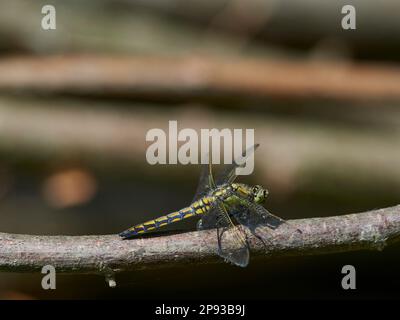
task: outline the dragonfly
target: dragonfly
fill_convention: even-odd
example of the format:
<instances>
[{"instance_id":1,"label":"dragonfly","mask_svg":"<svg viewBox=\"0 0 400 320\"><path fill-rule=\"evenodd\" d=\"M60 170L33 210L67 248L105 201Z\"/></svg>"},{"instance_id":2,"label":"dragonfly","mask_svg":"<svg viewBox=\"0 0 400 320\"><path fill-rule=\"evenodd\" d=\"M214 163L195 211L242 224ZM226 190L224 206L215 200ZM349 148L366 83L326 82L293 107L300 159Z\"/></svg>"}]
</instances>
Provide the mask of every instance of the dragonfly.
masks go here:
<instances>
[{"instance_id":1,"label":"dragonfly","mask_svg":"<svg viewBox=\"0 0 400 320\"><path fill-rule=\"evenodd\" d=\"M287 221L271 213L262 206L268 195L268 190L259 185L252 186L235 182L237 177L236 169L243 166L246 160L260 145L256 144L245 151L242 156L242 164L237 160L227 166L214 178L210 156L207 164L203 164L196 193L191 205L180 210L134 226L118 234L124 239L132 238L157 229L166 225L197 216L201 217L197 224L197 230L203 230L216 229L218 242L217 252L220 257L237 266L244 267L248 266L250 253L248 238L243 226L247 227L251 232L255 236L265 244L266 235L264 230L274 230Z\"/></svg>"}]
</instances>

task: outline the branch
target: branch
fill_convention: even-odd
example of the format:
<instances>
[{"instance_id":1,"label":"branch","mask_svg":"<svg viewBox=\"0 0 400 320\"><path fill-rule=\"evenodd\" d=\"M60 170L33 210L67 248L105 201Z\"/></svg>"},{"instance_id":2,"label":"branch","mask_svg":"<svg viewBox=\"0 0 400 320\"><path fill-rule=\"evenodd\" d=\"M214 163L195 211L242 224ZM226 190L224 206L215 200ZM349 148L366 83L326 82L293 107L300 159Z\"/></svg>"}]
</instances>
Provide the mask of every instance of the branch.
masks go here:
<instances>
[{"instance_id":1,"label":"branch","mask_svg":"<svg viewBox=\"0 0 400 320\"><path fill-rule=\"evenodd\" d=\"M357 188L357 192L381 192L386 195L392 194L397 197L400 189L400 149L396 147L400 138L398 128L400 124L398 113L381 113L380 117L386 117L384 126L376 130L361 130L357 127L330 125L325 124L322 128L319 121L283 121L250 113L245 117L241 114L229 114L208 110L187 109L183 110L165 111L160 108L146 110L144 106L138 106L138 112L129 112L121 110L113 110L114 104L97 104L95 113L85 102L41 100L5 98L0 97L0 155L3 161L32 161L40 165L47 162L70 162L81 163L100 170L110 170L114 173L117 169L125 173L139 172L158 177L178 179L190 176L197 178L196 166L168 166L168 171L162 166L150 166L144 158L148 145L144 138L149 129L160 128L168 132L168 121L173 119L178 122L180 130L184 128L194 128L199 134L202 128L253 128L261 145L257 153L255 169L258 181L268 181L268 186L279 194L288 194L304 187L321 190L321 181L345 181L339 192L348 192L349 188ZM368 184L364 181L374 181L374 189L364 189ZM371 114L365 111L362 117L376 117L375 111Z\"/></svg>"},{"instance_id":2,"label":"branch","mask_svg":"<svg viewBox=\"0 0 400 320\"><path fill-rule=\"evenodd\" d=\"M0 60L0 90L32 91L42 93L66 93L105 96L137 97L155 99L205 99L226 97L257 98L281 97L303 99L324 98L367 101L374 100L400 100L400 69L397 65L390 66L346 63L278 61L236 58L222 59L208 57L158 58L88 56L54 56L52 57L33 57L5 58Z\"/></svg>"},{"instance_id":3,"label":"branch","mask_svg":"<svg viewBox=\"0 0 400 320\"><path fill-rule=\"evenodd\" d=\"M116 235L90 236L37 236L0 233L0 270L9 272L38 271L45 265L50 264L54 266L58 272L73 273L98 273L108 274L121 271L155 268L166 266L198 263L223 262L217 255L215 249L217 244L215 230L195 232L130 240L122 240ZM253 256L260 256L266 258L278 256L299 256L368 249L382 250L386 244L399 240L400 232L400 205L392 207L356 214L330 217L295 220L289 221L292 225L302 230L302 234L294 232L289 225L283 225L273 232L269 232L267 249L253 236L248 237Z\"/></svg>"}]
</instances>

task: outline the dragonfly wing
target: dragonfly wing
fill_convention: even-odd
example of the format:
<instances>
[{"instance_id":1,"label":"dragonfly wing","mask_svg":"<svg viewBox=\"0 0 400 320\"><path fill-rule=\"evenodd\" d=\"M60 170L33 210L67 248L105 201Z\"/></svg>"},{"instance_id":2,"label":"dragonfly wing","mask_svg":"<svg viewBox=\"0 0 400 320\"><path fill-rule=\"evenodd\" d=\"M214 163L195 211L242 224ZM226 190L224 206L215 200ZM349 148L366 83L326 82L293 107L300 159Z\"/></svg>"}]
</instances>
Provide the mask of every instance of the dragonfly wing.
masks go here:
<instances>
[{"instance_id":1,"label":"dragonfly wing","mask_svg":"<svg viewBox=\"0 0 400 320\"><path fill-rule=\"evenodd\" d=\"M238 159L235 159L232 164L226 166L217 177L216 180L216 185L229 184L233 183L237 176L236 173L236 169L239 167L243 167L248 157L252 155L257 148L258 148L259 144L255 144L249 148L242 154L243 161L244 162L240 164Z\"/></svg>"},{"instance_id":2,"label":"dragonfly wing","mask_svg":"<svg viewBox=\"0 0 400 320\"><path fill-rule=\"evenodd\" d=\"M198 230L217 229L218 243L218 254L225 259L238 266L244 267L248 265L249 259L249 250L244 231L238 226L233 223L225 205L221 202L214 205L208 213L203 216L198 225Z\"/></svg>"},{"instance_id":3,"label":"dragonfly wing","mask_svg":"<svg viewBox=\"0 0 400 320\"><path fill-rule=\"evenodd\" d=\"M210 157L210 154L208 154L208 162L207 164L203 164L202 163L200 176L196 192L194 197L192 201L192 203L198 200L207 194L210 190L215 189L215 184L213 175L212 170L212 165Z\"/></svg>"},{"instance_id":4,"label":"dragonfly wing","mask_svg":"<svg viewBox=\"0 0 400 320\"><path fill-rule=\"evenodd\" d=\"M212 164L210 154L208 154L208 164L203 164L201 170L199 181L195 195L192 202L196 201L207 194L211 190L215 189L217 185L229 184L233 182L237 177L236 172L236 168L244 166L244 163L240 164L237 158L232 164L226 166L220 173L215 181L212 171ZM242 155L245 161L258 148L259 144L255 144L246 150Z\"/></svg>"},{"instance_id":5,"label":"dragonfly wing","mask_svg":"<svg viewBox=\"0 0 400 320\"><path fill-rule=\"evenodd\" d=\"M192 203L198 200L207 194L209 191L210 190L208 180L209 180L208 175L208 165L202 165L201 167L201 171L198 184L197 187Z\"/></svg>"},{"instance_id":6,"label":"dragonfly wing","mask_svg":"<svg viewBox=\"0 0 400 320\"><path fill-rule=\"evenodd\" d=\"M241 209L235 211L235 219L240 223L244 225L250 229L252 233L257 236L261 236L265 235L265 230L260 233L257 228L262 227L267 227L273 230L277 229L281 224L286 224L292 227L294 232L302 233L301 230L294 227L285 220L271 213L266 209L262 206L256 203L244 199L245 205L240 205Z\"/></svg>"}]
</instances>

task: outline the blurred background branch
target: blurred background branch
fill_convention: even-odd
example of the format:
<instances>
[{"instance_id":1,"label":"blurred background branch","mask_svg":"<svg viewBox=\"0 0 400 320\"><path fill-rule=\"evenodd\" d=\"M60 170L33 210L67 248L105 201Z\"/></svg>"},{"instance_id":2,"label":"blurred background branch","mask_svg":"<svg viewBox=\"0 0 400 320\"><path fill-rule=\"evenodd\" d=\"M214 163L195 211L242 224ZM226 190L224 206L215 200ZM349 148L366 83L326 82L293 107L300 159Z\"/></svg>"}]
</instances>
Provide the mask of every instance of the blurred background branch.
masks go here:
<instances>
[{"instance_id":1,"label":"blurred background branch","mask_svg":"<svg viewBox=\"0 0 400 320\"><path fill-rule=\"evenodd\" d=\"M226 97L246 99L268 98L325 99L360 100L364 102L400 100L400 68L388 65L382 66L376 65L333 62L300 62L280 60L268 60L236 58L222 59L208 57L152 58L148 57L96 56L87 56L30 57L10 58L0 60L0 90L4 92L22 91L41 93L87 95L105 97L136 98L161 101L167 99L189 101L197 100L208 101Z\"/></svg>"},{"instance_id":2,"label":"blurred background branch","mask_svg":"<svg viewBox=\"0 0 400 320\"><path fill-rule=\"evenodd\" d=\"M375 185L398 197L400 188L400 148L392 148L400 140L399 119L388 115L387 124L383 125L383 130L377 130L368 122L355 128L325 124L309 121L280 121L277 117L265 115L261 118L255 114L247 114L245 119L241 113L221 113L189 106L180 109L141 104L135 105L135 114L131 113L129 109L111 110L113 104L104 102L98 105L97 110L85 106L83 102L71 101L51 101L32 99L27 100L10 98L2 98L0 102L0 151L13 156L3 161L11 162L34 162L50 163L56 161L68 161L85 164L106 171L139 171L149 176L157 177L161 175L179 180L190 175L192 180L196 180L195 166L170 166L166 171L164 166L151 166L145 160L146 150L149 143L145 141L146 132L153 128L160 128L167 132L172 110L179 129L192 128L199 132L201 128L250 127L255 129L257 141L261 143L256 159L263 160L256 163L257 180L267 182L276 193L291 193L311 183L317 190L322 184L321 177L346 181L347 186L342 191L348 190L355 186L361 188L365 181L363 177L373 180ZM363 116L368 119L367 109Z\"/></svg>"}]
</instances>

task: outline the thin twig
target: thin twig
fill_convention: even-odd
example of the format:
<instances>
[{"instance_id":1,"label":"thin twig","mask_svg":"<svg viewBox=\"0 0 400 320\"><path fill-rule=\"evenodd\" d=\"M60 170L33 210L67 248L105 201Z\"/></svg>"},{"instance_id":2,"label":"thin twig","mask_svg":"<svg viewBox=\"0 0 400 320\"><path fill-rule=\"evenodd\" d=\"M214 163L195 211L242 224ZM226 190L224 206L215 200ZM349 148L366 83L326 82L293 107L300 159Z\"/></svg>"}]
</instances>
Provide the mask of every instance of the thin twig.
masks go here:
<instances>
[{"instance_id":1,"label":"thin twig","mask_svg":"<svg viewBox=\"0 0 400 320\"><path fill-rule=\"evenodd\" d=\"M73 273L98 273L108 275L115 272L176 265L213 262L224 262L216 254L216 239L215 230L197 232L191 232L167 236L153 237L130 240L122 240L116 235L88 236L44 236L22 235L0 233L0 270L10 272L37 272L45 265L52 264L58 272ZM266 249L255 237L250 236L249 241L253 255L267 258L290 255L299 256L368 249L382 250L386 244L399 240L400 232L400 205L392 207L356 214L330 217L295 220L290 221L291 225L282 225L277 230L269 232ZM301 229L302 233L293 232L293 226Z\"/></svg>"}]
</instances>

